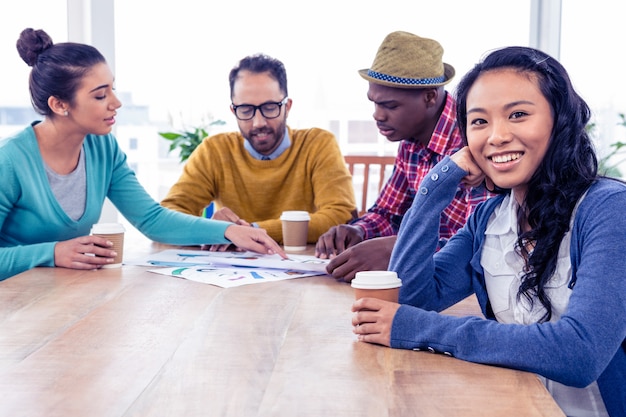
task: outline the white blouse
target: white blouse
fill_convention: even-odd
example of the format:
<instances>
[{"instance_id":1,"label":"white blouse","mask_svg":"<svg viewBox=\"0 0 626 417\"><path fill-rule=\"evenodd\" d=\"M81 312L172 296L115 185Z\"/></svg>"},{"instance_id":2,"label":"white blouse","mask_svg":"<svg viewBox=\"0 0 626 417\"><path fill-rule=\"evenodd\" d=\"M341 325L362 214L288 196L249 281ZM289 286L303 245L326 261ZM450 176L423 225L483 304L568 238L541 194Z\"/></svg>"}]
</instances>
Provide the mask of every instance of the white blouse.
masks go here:
<instances>
[{"instance_id":1,"label":"white blouse","mask_svg":"<svg viewBox=\"0 0 626 417\"><path fill-rule=\"evenodd\" d=\"M519 207L512 191L496 209L489 220L485 233L485 240L481 258L481 264L484 270L486 286L490 302L497 321L503 323L530 324L537 323L546 311L537 298L532 305L524 296L517 296L523 274L524 260L515 250L518 235L517 214ZM596 382L584 388L578 388L567 386L540 376L539 377L566 415L572 417L601 417L608 416ZM571 234L568 230L561 242L555 274L545 288L552 305L552 314L550 322L556 322L566 310L572 290L567 287L571 277L570 242Z\"/></svg>"}]
</instances>

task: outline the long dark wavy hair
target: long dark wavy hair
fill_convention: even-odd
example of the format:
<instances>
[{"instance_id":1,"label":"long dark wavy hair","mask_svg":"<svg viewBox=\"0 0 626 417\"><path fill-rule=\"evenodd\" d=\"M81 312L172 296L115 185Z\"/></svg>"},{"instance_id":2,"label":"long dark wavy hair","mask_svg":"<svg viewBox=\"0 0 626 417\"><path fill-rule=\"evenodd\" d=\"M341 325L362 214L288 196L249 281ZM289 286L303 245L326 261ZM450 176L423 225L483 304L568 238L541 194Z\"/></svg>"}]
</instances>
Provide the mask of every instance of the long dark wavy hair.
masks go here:
<instances>
[{"instance_id":1,"label":"long dark wavy hair","mask_svg":"<svg viewBox=\"0 0 626 417\"><path fill-rule=\"evenodd\" d=\"M590 116L590 110L587 104L575 91L564 67L552 57L536 49L525 47L508 47L492 52L465 75L458 85L456 91L458 121L462 138L467 144L467 97L470 89L481 74L495 69L510 68L537 80L540 91L549 103L554 116L554 123L546 155L536 171L531 177L525 199L518 215L518 225L519 235L516 250L528 259L517 297L525 296L532 304L535 296L547 310L540 322L549 321L552 315L552 304L544 288L555 272L560 244L569 227L571 216L577 202L597 177L598 164L593 145L586 129ZM526 220L532 229L524 233L522 226ZM527 251L527 241L534 244L534 250ZM500 190L507 193L511 190Z\"/></svg>"}]
</instances>

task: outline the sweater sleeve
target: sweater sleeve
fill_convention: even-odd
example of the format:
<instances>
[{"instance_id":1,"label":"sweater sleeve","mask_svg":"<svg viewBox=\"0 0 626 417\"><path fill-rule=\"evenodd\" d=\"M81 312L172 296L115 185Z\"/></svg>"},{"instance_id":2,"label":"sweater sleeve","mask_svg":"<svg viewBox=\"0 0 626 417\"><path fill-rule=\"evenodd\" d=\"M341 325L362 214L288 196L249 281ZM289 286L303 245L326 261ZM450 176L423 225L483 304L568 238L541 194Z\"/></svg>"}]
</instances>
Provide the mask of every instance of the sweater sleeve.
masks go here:
<instances>
[{"instance_id":1,"label":"sweater sleeve","mask_svg":"<svg viewBox=\"0 0 626 417\"><path fill-rule=\"evenodd\" d=\"M315 244L320 236L333 226L346 223L351 219L356 207L352 179L336 139L330 132L322 131L317 139L320 143L316 145L320 148L313 168L312 179L314 198L316 209L311 215L308 238L308 242Z\"/></svg>"},{"instance_id":2,"label":"sweater sleeve","mask_svg":"<svg viewBox=\"0 0 626 417\"><path fill-rule=\"evenodd\" d=\"M6 247L0 248L0 263L2 266L0 269L0 281L18 274L38 266L45 266L50 267L54 266L54 249L56 242L45 242L43 243L10 247Z\"/></svg>"},{"instance_id":3,"label":"sweater sleeve","mask_svg":"<svg viewBox=\"0 0 626 417\"><path fill-rule=\"evenodd\" d=\"M472 256L471 233L462 229L444 246L444 250L436 252L439 242L439 230L441 213L454 197L457 191L458 185L466 173L447 156L434 167L421 183L412 205L403 218L390 261L390 270L396 271L403 282L400 293L400 302L419 306L426 309L440 311L468 296L472 292L469 262ZM444 274L438 274L439 271L449 272Z\"/></svg>"},{"instance_id":4,"label":"sweater sleeve","mask_svg":"<svg viewBox=\"0 0 626 417\"><path fill-rule=\"evenodd\" d=\"M24 243L11 234L11 229L30 224L26 218L14 219L15 213L15 206L19 201L22 192L21 183L16 176L15 165L29 167L28 161L22 161L22 152L11 152L6 147L0 151L0 174L3 184L0 188L0 234L0 281L30 269L37 266L54 266L54 251L55 241L36 243ZM15 221L21 224L5 224ZM44 200L39 203L45 204ZM36 229L37 225L31 226Z\"/></svg>"},{"instance_id":5,"label":"sweater sleeve","mask_svg":"<svg viewBox=\"0 0 626 417\"><path fill-rule=\"evenodd\" d=\"M54 247L57 242L48 242L29 244L21 244L18 241L10 242L10 236L1 236L2 246L0 249L0 281L30 269L37 266L54 266ZM11 161L4 158L0 154L0 176L3 180L4 184L0 189L0 230L4 230L5 223L18 199L18 183L13 174L13 165Z\"/></svg>"}]
</instances>

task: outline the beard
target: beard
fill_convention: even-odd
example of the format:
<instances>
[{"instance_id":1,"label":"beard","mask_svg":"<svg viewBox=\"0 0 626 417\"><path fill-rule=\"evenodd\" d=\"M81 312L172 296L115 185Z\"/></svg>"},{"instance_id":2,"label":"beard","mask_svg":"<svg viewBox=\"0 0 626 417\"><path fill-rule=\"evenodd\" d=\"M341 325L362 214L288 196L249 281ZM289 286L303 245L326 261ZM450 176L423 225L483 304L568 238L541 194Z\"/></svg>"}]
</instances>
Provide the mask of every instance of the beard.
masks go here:
<instances>
[{"instance_id":1,"label":"beard","mask_svg":"<svg viewBox=\"0 0 626 417\"><path fill-rule=\"evenodd\" d=\"M268 125L256 129L252 129L246 132L241 131L244 137L257 152L264 155L269 155L277 148L283 140L286 128L286 122L284 119L274 126ZM274 120L276 119L271 119L270 122Z\"/></svg>"}]
</instances>

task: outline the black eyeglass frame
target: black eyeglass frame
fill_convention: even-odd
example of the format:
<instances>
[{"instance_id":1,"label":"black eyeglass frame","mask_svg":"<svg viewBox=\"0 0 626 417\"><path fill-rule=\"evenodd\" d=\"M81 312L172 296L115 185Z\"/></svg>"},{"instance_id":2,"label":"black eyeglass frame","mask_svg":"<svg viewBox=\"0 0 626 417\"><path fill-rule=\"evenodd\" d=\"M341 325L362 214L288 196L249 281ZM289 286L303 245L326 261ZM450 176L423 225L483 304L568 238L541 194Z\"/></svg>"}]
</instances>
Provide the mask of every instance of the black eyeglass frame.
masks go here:
<instances>
[{"instance_id":1,"label":"black eyeglass frame","mask_svg":"<svg viewBox=\"0 0 626 417\"><path fill-rule=\"evenodd\" d=\"M284 99L279 102L273 102L269 101L257 106L257 105L246 104L236 105L233 103L231 103L231 107L237 119L244 121L250 120L254 118L258 109L264 118L269 119L274 119L280 116L282 110L282 106L286 104L289 98L287 95ZM263 110L263 106L268 105L278 105L278 115L270 117L266 116ZM237 109L242 107L251 108L253 109L252 114L249 118L241 118L237 113Z\"/></svg>"}]
</instances>

